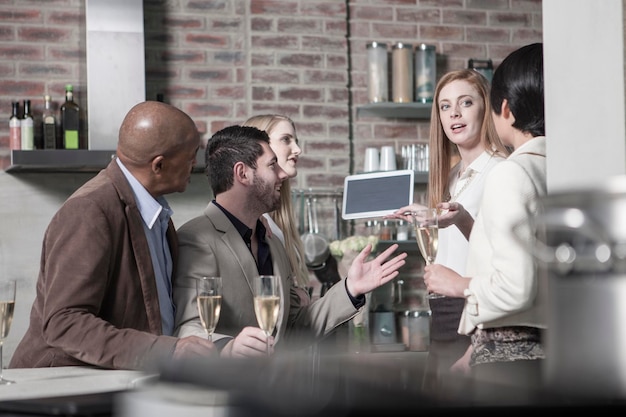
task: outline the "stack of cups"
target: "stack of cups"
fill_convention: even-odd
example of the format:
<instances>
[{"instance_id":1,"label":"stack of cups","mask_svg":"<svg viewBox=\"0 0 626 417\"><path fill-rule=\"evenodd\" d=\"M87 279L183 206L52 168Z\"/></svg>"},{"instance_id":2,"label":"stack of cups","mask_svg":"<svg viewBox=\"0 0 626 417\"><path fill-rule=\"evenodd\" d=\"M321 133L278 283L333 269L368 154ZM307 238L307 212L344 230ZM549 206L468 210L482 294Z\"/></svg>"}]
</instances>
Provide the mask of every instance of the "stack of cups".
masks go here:
<instances>
[{"instance_id":1,"label":"stack of cups","mask_svg":"<svg viewBox=\"0 0 626 417\"><path fill-rule=\"evenodd\" d=\"M396 170L396 159L395 150L393 146L384 146L381 148L379 168L382 171L391 171Z\"/></svg>"},{"instance_id":2,"label":"stack of cups","mask_svg":"<svg viewBox=\"0 0 626 417\"><path fill-rule=\"evenodd\" d=\"M380 166L379 161L379 152L378 148L368 147L365 152L364 168L363 171L366 172L371 172L378 171Z\"/></svg>"}]
</instances>

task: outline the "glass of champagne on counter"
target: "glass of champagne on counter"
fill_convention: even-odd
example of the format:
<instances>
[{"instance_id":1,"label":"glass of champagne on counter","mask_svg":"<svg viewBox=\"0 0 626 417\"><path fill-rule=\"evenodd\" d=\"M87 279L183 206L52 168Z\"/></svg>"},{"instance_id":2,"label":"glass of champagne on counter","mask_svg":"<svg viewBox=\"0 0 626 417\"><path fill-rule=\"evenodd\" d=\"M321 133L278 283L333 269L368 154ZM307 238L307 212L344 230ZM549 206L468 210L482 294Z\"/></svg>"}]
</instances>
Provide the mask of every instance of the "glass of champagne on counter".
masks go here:
<instances>
[{"instance_id":1,"label":"glass of champagne on counter","mask_svg":"<svg viewBox=\"0 0 626 417\"><path fill-rule=\"evenodd\" d=\"M274 275L262 275L255 278L253 283L254 299L254 309L259 326L265 333L267 337L271 336L274 330L278 319L280 308L280 280L278 276ZM270 351L269 338L266 344L267 355L269 355Z\"/></svg>"},{"instance_id":2,"label":"glass of champagne on counter","mask_svg":"<svg viewBox=\"0 0 626 417\"><path fill-rule=\"evenodd\" d=\"M433 264L437 255L438 245L438 216L437 209L432 208L417 211L412 213L413 223L415 231L417 243L420 251L427 265ZM431 299L444 297L443 295L435 293L429 293L427 297Z\"/></svg>"},{"instance_id":3,"label":"glass of champagne on counter","mask_svg":"<svg viewBox=\"0 0 626 417\"><path fill-rule=\"evenodd\" d=\"M12 323L14 312L15 303L16 283L14 280L0 281L0 385L6 385L15 383L15 381L6 379L2 376L3 372L2 348L4 340L8 335Z\"/></svg>"},{"instance_id":4,"label":"glass of champagne on counter","mask_svg":"<svg viewBox=\"0 0 626 417\"><path fill-rule=\"evenodd\" d=\"M197 299L197 307L201 322L208 336L208 340L212 342L212 335L216 327L220 317L222 297L222 277L202 277L196 281Z\"/></svg>"}]
</instances>

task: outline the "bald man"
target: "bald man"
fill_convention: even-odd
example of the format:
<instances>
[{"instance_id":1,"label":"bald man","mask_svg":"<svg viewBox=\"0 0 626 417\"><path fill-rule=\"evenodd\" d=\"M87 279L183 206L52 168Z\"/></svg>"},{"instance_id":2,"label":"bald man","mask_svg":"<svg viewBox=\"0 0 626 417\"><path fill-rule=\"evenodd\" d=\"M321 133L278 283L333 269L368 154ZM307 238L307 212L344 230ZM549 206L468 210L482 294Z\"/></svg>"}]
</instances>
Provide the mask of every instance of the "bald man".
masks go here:
<instances>
[{"instance_id":1,"label":"bald man","mask_svg":"<svg viewBox=\"0 0 626 417\"><path fill-rule=\"evenodd\" d=\"M198 337L177 338L172 336L175 314L171 296L172 276L178 257L178 243L170 209L163 195L186 190L200 143L198 130L190 117L178 109L164 103L148 101L138 104L129 111L120 127L116 158L108 166L69 197L52 219L45 233L35 300L32 307L29 328L15 351L10 364L10 368L19 368L91 365L111 369L145 369L164 359L216 354L216 347L206 339Z\"/></svg>"}]
</instances>

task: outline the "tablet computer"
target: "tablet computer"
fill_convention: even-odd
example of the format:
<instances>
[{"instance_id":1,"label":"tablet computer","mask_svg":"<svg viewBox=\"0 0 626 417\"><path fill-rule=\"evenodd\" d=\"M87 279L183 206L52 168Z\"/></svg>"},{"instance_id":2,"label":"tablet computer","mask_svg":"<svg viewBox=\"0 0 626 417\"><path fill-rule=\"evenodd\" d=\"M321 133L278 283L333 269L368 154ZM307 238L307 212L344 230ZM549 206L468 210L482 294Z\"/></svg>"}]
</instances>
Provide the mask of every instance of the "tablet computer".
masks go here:
<instances>
[{"instance_id":1,"label":"tablet computer","mask_svg":"<svg viewBox=\"0 0 626 417\"><path fill-rule=\"evenodd\" d=\"M394 171L384 171L350 175L345 178L344 183L342 213L342 218L346 220L379 217L393 213L400 208L413 203L414 183L414 170L396 170Z\"/></svg>"}]
</instances>

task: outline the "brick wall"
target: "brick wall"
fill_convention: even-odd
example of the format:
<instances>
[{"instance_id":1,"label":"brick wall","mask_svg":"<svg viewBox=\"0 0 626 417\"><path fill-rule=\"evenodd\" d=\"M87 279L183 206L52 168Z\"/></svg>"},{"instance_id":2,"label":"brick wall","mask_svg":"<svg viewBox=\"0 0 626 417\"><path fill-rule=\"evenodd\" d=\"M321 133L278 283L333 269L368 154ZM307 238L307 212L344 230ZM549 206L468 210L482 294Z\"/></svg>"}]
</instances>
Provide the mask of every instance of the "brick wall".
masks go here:
<instances>
[{"instance_id":1,"label":"brick wall","mask_svg":"<svg viewBox=\"0 0 626 417\"><path fill-rule=\"evenodd\" d=\"M402 145L427 141L428 121L356 117L356 106L367 103L366 66L366 43L374 40L390 44L400 41L414 44L424 42L437 45L438 73L467 66L468 58L491 58L496 66L513 48L542 39L541 0L287 0L182 0L178 1L144 0L147 99L155 99L158 92L164 94L166 101L181 108L194 118L205 139L221 127L241 122L251 115L263 112L277 112L289 115L295 120L304 150L296 187L340 187L346 174L360 170L365 147L392 144L398 150ZM84 90L87 82L82 75L85 62L84 39L84 0L0 0L0 119L7 121L0 131L0 167L8 166L8 121L12 100L31 99L35 117L41 114L44 94L50 94L58 109L63 99L64 84L71 83Z\"/></svg>"}]
</instances>

